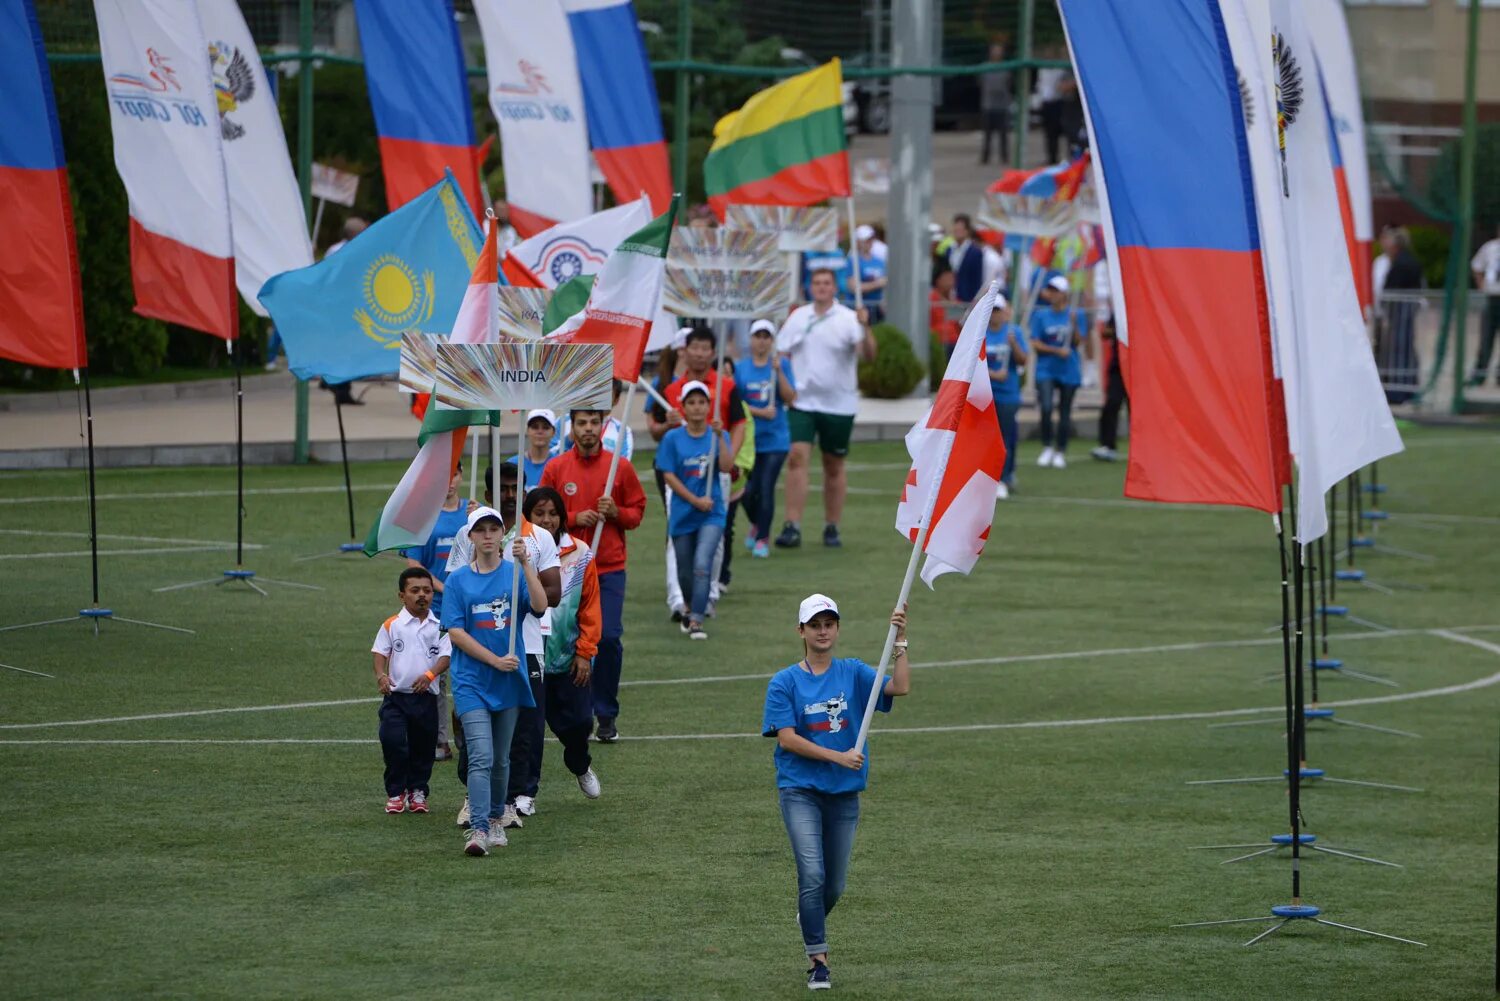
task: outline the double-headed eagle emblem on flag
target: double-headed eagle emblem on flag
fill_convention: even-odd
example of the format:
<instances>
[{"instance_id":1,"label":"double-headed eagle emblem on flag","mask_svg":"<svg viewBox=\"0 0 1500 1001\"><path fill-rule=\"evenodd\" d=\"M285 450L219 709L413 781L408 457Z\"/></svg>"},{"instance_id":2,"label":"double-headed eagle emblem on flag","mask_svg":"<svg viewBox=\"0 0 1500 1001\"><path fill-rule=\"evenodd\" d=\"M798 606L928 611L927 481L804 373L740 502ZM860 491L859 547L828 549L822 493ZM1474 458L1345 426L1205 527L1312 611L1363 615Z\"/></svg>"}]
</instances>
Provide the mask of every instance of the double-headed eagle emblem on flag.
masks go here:
<instances>
[{"instance_id":1,"label":"double-headed eagle emblem on flag","mask_svg":"<svg viewBox=\"0 0 1500 1001\"><path fill-rule=\"evenodd\" d=\"M245 127L227 116L253 97L256 91L254 72L241 51L222 42L212 42L209 47L209 52L218 113L220 119L222 140L233 141L245 135Z\"/></svg>"}]
</instances>

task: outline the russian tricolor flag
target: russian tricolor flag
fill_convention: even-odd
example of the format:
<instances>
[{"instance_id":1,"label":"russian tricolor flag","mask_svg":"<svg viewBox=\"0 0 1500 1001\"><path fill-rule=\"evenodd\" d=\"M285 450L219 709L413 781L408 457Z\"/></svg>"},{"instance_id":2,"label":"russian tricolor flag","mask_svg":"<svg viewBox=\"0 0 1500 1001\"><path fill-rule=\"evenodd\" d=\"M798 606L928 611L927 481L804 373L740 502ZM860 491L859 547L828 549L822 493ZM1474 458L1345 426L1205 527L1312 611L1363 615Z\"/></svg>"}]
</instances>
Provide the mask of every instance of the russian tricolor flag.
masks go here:
<instances>
[{"instance_id":1,"label":"russian tricolor flag","mask_svg":"<svg viewBox=\"0 0 1500 1001\"><path fill-rule=\"evenodd\" d=\"M369 94L377 126L388 205L392 210L419 196L443 179L445 170L452 170L477 218L483 215L473 114L464 60L451 0L356 0L355 6Z\"/></svg>"},{"instance_id":2,"label":"russian tricolor flag","mask_svg":"<svg viewBox=\"0 0 1500 1001\"><path fill-rule=\"evenodd\" d=\"M634 201L643 193L650 198L653 216L666 212L672 200L672 183L654 80L631 0L563 0L576 51L591 144L596 159L619 204Z\"/></svg>"},{"instance_id":3,"label":"russian tricolor flag","mask_svg":"<svg viewBox=\"0 0 1500 1001\"><path fill-rule=\"evenodd\" d=\"M54 368L79 368L87 364L78 263L65 160L42 39L31 0L0 4L0 93L6 95L6 113L0 117L0 204L8 233L0 245L0 356L26 364Z\"/></svg>"},{"instance_id":4,"label":"russian tricolor flag","mask_svg":"<svg viewBox=\"0 0 1500 1001\"><path fill-rule=\"evenodd\" d=\"M1089 125L1117 326L1132 403L1132 435L1125 494L1149 500L1228 504L1276 512L1286 444L1272 374L1264 280L1238 83L1218 6L1214 0L1059 0Z\"/></svg>"}]
</instances>

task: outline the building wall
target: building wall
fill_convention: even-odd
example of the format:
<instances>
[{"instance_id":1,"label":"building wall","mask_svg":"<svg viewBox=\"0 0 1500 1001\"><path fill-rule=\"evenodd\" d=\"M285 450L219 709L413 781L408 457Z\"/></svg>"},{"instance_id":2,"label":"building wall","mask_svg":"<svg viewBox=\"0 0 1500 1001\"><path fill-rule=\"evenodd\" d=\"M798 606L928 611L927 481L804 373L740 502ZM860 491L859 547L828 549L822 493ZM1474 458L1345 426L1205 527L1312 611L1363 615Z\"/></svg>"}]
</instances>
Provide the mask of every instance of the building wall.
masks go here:
<instances>
[{"instance_id":1,"label":"building wall","mask_svg":"<svg viewBox=\"0 0 1500 1001\"><path fill-rule=\"evenodd\" d=\"M1459 0L1348 0L1348 16L1365 97L1378 119L1439 124L1457 124L1463 100L1468 10ZM1483 118L1500 121L1500 7L1498 0L1484 0L1480 15L1477 95Z\"/></svg>"}]
</instances>

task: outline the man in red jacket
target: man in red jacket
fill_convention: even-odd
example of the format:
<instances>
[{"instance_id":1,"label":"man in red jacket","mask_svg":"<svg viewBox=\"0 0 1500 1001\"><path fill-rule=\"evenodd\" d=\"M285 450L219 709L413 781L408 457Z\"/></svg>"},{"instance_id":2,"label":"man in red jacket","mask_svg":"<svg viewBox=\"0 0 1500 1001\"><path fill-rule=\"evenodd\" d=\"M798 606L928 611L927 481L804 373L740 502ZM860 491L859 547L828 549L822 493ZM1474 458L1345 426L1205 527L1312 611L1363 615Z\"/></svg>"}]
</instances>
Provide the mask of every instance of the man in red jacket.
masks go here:
<instances>
[{"instance_id":1,"label":"man in red jacket","mask_svg":"<svg viewBox=\"0 0 1500 1001\"><path fill-rule=\"evenodd\" d=\"M571 413L573 448L548 461L541 483L560 491L568 507L568 530L577 538L592 543L596 524L603 524L595 559L598 575L603 630L594 661L592 679L594 713L598 721L596 736L601 743L617 740L618 690L623 665L622 618L626 579L627 544L624 533L637 528L643 517L647 500L631 462L621 459L613 486L606 496L605 488L613 453L603 448L601 438L607 411L575 410Z\"/></svg>"}]
</instances>

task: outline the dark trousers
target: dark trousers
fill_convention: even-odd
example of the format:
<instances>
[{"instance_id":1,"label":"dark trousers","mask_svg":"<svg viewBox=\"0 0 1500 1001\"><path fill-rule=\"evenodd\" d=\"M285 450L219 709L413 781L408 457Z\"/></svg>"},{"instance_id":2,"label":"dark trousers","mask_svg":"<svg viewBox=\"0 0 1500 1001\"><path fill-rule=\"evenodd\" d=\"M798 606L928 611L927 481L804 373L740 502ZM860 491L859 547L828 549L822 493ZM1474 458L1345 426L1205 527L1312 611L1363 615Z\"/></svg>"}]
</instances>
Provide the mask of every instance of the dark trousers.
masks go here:
<instances>
[{"instance_id":1,"label":"dark trousers","mask_svg":"<svg viewBox=\"0 0 1500 1001\"><path fill-rule=\"evenodd\" d=\"M593 730L592 694L589 685L578 686L574 682L571 671L545 674L546 724L563 746L564 763L569 772L576 776L584 774L592 765L588 742ZM534 782L528 795L535 795L536 783Z\"/></svg>"},{"instance_id":2,"label":"dark trousers","mask_svg":"<svg viewBox=\"0 0 1500 1001\"><path fill-rule=\"evenodd\" d=\"M409 791L419 791L427 795L436 749L438 730L438 699L435 694L390 692L384 697L379 712L379 736L385 764L384 781L387 795L394 797Z\"/></svg>"},{"instance_id":3,"label":"dark trousers","mask_svg":"<svg viewBox=\"0 0 1500 1001\"><path fill-rule=\"evenodd\" d=\"M1120 365L1120 349L1117 341L1111 350L1104 403L1101 410L1099 422L1099 444L1112 450L1116 448L1119 416L1122 406L1128 407L1129 402Z\"/></svg>"},{"instance_id":4,"label":"dark trousers","mask_svg":"<svg viewBox=\"0 0 1500 1001\"><path fill-rule=\"evenodd\" d=\"M992 136L998 137L998 146L999 158L1002 165L1010 160L1009 145L1009 112L1005 109L983 111L982 118L983 137L980 163L989 163L990 157Z\"/></svg>"},{"instance_id":5,"label":"dark trousers","mask_svg":"<svg viewBox=\"0 0 1500 1001\"><path fill-rule=\"evenodd\" d=\"M1479 346L1475 364L1470 378L1477 383L1481 383L1487 378L1497 331L1500 331L1500 296L1487 296L1485 313L1482 319Z\"/></svg>"},{"instance_id":6,"label":"dark trousers","mask_svg":"<svg viewBox=\"0 0 1500 1001\"><path fill-rule=\"evenodd\" d=\"M1071 406L1078 387L1059 383L1053 380L1043 379L1036 383L1037 400L1040 413L1040 432L1044 447L1052 447L1054 443L1053 410L1055 401L1057 407L1058 419L1055 441L1056 449L1060 452L1065 450L1072 432L1071 421Z\"/></svg>"},{"instance_id":7,"label":"dark trousers","mask_svg":"<svg viewBox=\"0 0 1500 1001\"><path fill-rule=\"evenodd\" d=\"M1064 105L1061 100L1050 100L1042 103L1040 109L1040 116L1045 138L1046 160L1047 164L1056 164L1059 159L1059 147L1064 132L1063 117Z\"/></svg>"},{"instance_id":8,"label":"dark trousers","mask_svg":"<svg viewBox=\"0 0 1500 1001\"><path fill-rule=\"evenodd\" d=\"M618 691L623 667L623 607L627 573L623 569L598 575L602 624L601 637L594 661L591 685L594 715L602 719L613 719L619 715Z\"/></svg>"},{"instance_id":9,"label":"dark trousers","mask_svg":"<svg viewBox=\"0 0 1500 1001\"><path fill-rule=\"evenodd\" d=\"M995 407L1006 455L1002 471L1001 481L1008 486L1014 486L1016 455L1018 445L1019 431L1017 416L1020 408L1020 403L1002 403L997 401Z\"/></svg>"},{"instance_id":10,"label":"dark trousers","mask_svg":"<svg viewBox=\"0 0 1500 1001\"><path fill-rule=\"evenodd\" d=\"M528 678L535 706L520 709L511 742L506 801L508 805L519 795L535 796L540 774L544 742L545 699L546 693L540 657L528 654L526 660Z\"/></svg>"},{"instance_id":11,"label":"dark trousers","mask_svg":"<svg viewBox=\"0 0 1500 1001\"><path fill-rule=\"evenodd\" d=\"M733 554L734 532L738 512L743 500L743 496L729 502L726 509L726 523L723 536L723 546L718 580L721 585L728 585L732 580L731 563Z\"/></svg>"},{"instance_id":12,"label":"dark trousers","mask_svg":"<svg viewBox=\"0 0 1500 1001\"><path fill-rule=\"evenodd\" d=\"M742 499L742 505L753 525L753 537L757 540L768 540L774 519L776 488L780 473L788 455L787 451L765 452L758 451L746 491Z\"/></svg>"}]
</instances>

